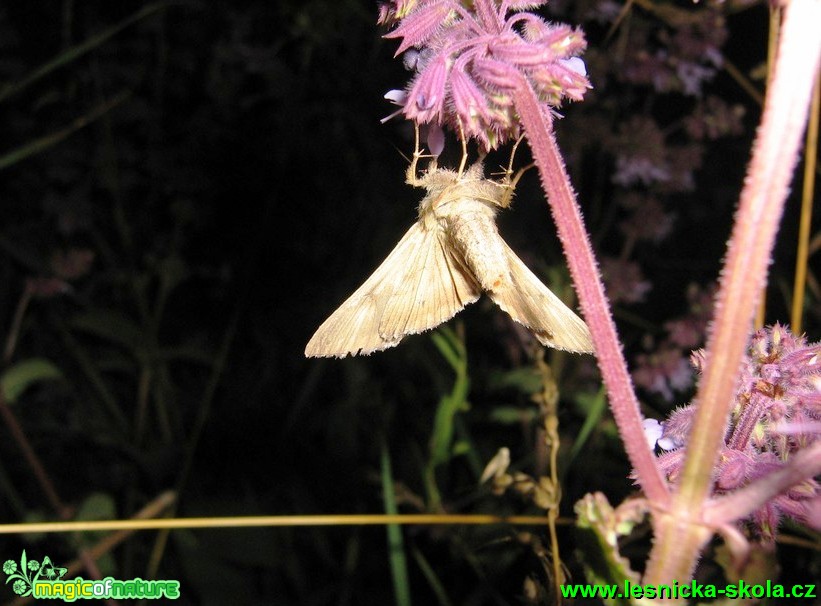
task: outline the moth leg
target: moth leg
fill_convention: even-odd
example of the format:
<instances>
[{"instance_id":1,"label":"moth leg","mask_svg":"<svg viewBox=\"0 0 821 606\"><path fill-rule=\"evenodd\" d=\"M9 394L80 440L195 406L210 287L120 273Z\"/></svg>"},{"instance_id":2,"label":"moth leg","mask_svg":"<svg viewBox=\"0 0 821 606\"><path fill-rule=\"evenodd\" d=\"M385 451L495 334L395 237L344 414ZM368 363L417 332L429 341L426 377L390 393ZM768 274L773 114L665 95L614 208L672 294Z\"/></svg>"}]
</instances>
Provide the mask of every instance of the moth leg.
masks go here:
<instances>
[{"instance_id":1,"label":"moth leg","mask_svg":"<svg viewBox=\"0 0 821 606\"><path fill-rule=\"evenodd\" d=\"M511 204L515 189L519 181L526 171L534 167L535 161L518 170L514 176L513 169L513 164L515 155L519 145L523 140L525 135L523 133L517 140L513 146L511 151L509 164L504 173L503 183L506 188L505 193L500 202L501 208L507 208Z\"/></svg>"},{"instance_id":2,"label":"moth leg","mask_svg":"<svg viewBox=\"0 0 821 606\"><path fill-rule=\"evenodd\" d=\"M512 169L516 152L517 152L519 146L523 140L525 136L523 132L516 141L512 147L510 157L509 163L505 173L508 179L513 173Z\"/></svg>"},{"instance_id":3,"label":"moth leg","mask_svg":"<svg viewBox=\"0 0 821 606\"><path fill-rule=\"evenodd\" d=\"M460 163L458 172L458 176L461 177L464 172L466 165L468 155L467 148L467 144L465 135L461 119L457 117L461 143L462 151L462 157Z\"/></svg>"},{"instance_id":4,"label":"moth leg","mask_svg":"<svg viewBox=\"0 0 821 606\"><path fill-rule=\"evenodd\" d=\"M417 177L417 167L418 161L423 155L420 146L420 129L418 123L414 123L415 137L413 158L406 172L406 182L410 185L416 187L422 186L423 180Z\"/></svg>"},{"instance_id":5,"label":"moth leg","mask_svg":"<svg viewBox=\"0 0 821 606\"><path fill-rule=\"evenodd\" d=\"M417 177L417 169L419 158L432 158L426 171L428 173L432 172L437 168L436 156L429 154L423 154L420 143L420 128L418 123L414 123L415 139L413 158L406 172L406 183L415 187L424 187L426 182L424 177Z\"/></svg>"},{"instance_id":6,"label":"moth leg","mask_svg":"<svg viewBox=\"0 0 821 606\"><path fill-rule=\"evenodd\" d=\"M502 176L501 183L506 185L511 183L511 177L513 174L513 167L515 155L520 144L523 140L525 135L523 133L512 146L508 165L506 168L501 166L500 165L501 171L491 173L492 176Z\"/></svg>"}]
</instances>

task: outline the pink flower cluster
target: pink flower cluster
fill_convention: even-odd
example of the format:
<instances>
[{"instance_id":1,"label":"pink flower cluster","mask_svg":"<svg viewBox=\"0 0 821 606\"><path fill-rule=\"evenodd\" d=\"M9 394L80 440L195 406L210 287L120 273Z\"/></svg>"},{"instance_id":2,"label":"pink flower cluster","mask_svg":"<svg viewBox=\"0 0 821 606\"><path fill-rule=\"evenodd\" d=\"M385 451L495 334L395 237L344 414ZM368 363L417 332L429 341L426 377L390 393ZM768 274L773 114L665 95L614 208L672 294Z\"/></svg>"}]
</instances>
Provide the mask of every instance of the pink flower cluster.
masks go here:
<instances>
[{"instance_id":1,"label":"pink flower cluster","mask_svg":"<svg viewBox=\"0 0 821 606\"><path fill-rule=\"evenodd\" d=\"M635 32L631 31L630 52L625 55L622 68L626 79L636 84L648 84L659 92L677 91L689 96L701 97L706 83L712 80L724 61L722 48L728 36L725 19L719 7L709 7L697 13L689 9L670 7L662 16L668 27L656 27L648 31L637 28Z\"/></svg>"},{"instance_id":2,"label":"pink flower cluster","mask_svg":"<svg viewBox=\"0 0 821 606\"><path fill-rule=\"evenodd\" d=\"M694 284L688 288L687 296L689 304L688 314L663 324L668 334L657 344L649 338L646 347L651 352L639 354L635 357L635 367L631 375L635 383L646 390L660 395L668 402L674 401L674 392L683 391L691 387L694 375L688 358L689 352L703 343L707 325L712 313L713 288L703 289Z\"/></svg>"},{"instance_id":3,"label":"pink flower cluster","mask_svg":"<svg viewBox=\"0 0 821 606\"><path fill-rule=\"evenodd\" d=\"M793 335L787 328L777 324L756 332L752 337L740 376L730 425L715 474L715 491L719 494L737 489L786 465L794 454L821 438L821 343L807 344L805 338ZM809 479L769 501L748 520L763 537L772 539L782 517L786 516L813 525L818 525L817 512L821 502L821 489L816 481ZM693 404L675 410L664 423L659 445L673 450L659 455L659 464L672 482L677 479L683 461L684 449L695 412ZM692 356L697 369L702 370L704 363L703 351L698 351Z\"/></svg>"},{"instance_id":4,"label":"pink flower cluster","mask_svg":"<svg viewBox=\"0 0 821 606\"><path fill-rule=\"evenodd\" d=\"M485 149L495 148L509 139L518 137L520 128L511 93L524 84L530 85L547 108L558 106L564 98L580 101L589 86L584 64L578 56L587 45L581 32L566 25L549 23L533 13L521 11L543 5L544 1L510 0L475 0L468 4L455 0L393 0L380 6L379 23L397 26L386 37L403 39L396 54L415 49L412 60L416 75L408 86L403 112L407 118L420 124L431 123L462 129L466 137L476 138Z\"/></svg>"}]
</instances>

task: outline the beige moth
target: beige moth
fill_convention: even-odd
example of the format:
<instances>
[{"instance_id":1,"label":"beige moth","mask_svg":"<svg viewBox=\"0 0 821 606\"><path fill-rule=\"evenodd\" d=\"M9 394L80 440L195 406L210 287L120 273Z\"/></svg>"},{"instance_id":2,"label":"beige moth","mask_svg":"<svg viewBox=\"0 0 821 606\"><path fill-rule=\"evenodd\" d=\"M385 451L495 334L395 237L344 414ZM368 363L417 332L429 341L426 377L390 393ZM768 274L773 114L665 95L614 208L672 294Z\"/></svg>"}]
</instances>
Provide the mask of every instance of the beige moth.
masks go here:
<instances>
[{"instance_id":1,"label":"beige moth","mask_svg":"<svg viewBox=\"0 0 821 606\"><path fill-rule=\"evenodd\" d=\"M495 220L496 212L510 204L516 179L510 180L510 172L500 181L484 178L481 162L459 172L435 167L435 162L418 178L416 174L417 154L408 171L408 184L426 188L427 193L418 207L418 219L376 270L319 328L307 344L305 355L309 357L343 357L347 355L368 354L395 346L407 335L420 333L442 324L485 293L516 321L528 328L543 345L573 352L592 352L592 343L587 325L537 278L510 248L500 235Z\"/></svg>"}]
</instances>

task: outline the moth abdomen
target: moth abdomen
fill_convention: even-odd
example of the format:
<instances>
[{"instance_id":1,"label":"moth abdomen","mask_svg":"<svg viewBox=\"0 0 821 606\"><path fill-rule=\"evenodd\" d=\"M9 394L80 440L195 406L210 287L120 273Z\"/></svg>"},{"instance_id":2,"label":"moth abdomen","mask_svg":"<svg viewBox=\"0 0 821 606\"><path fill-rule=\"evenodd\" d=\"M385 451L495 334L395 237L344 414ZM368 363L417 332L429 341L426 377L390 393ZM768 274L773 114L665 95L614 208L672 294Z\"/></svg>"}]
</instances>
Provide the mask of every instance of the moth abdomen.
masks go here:
<instances>
[{"instance_id":1,"label":"moth abdomen","mask_svg":"<svg viewBox=\"0 0 821 606\"><path fill-rule=\"evenodd\" d=\"M449 235L456 248L462 256L466 264L486 292L496 290L509 281L509 268L503 243L497 229L493 216L481 210L475 210L448 217L447 223Z\"/></svg>"}]
</instances>

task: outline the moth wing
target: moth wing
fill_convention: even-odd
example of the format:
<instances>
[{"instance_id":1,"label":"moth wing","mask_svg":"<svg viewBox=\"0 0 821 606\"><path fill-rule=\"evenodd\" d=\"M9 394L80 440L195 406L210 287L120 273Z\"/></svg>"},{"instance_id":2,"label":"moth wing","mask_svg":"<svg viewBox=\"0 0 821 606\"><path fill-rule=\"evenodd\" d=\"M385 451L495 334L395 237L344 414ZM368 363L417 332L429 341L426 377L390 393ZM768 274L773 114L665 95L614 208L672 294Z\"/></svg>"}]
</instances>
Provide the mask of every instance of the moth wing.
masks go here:
<instances>
[{"instance_id":1,"label":"moth wing","mask_svg":"<svg viewBox=\"0 0 821 606\"><path fill-rule=\"evenodd\" d=\"M451 318L466 305L478 299L481 291L477 283L442 240L438 229L426 230L418 221L407 232L379 267L319 328L307 344L305 355L309 357L343 357L347 355L368 354L397 345L405 335L417 333L430 329Z\"/></svg>"},{"instance_id":2,"label":"moth wing","mask_svg":"<svg viewBox=\"0 0 821 606\"><path fill-rule=\"evenodd\" d=\"M515 320L530 329L541 343L547 346L579 353L591 353L593 349L592 340L587 326L582 319L570 309L533 274L509 246L503 241L508 264L510 281L488 293L494 302Z\"/></svg>"},{"instance_id":3,"label":"moth wing","mask_svg":"<svg viewBox=\"0 0 821 606\"><path fill-rule=\"evenodd\" d=\"M379 326L379 333L384 339L397 341L407 334L416 334L435 327L450 319L467 305L474 302L480 297L482 289L459 255L454 251L446 235L437 228L426 231L417 223L423 237L413 259L405 259L406 276L397 275L397 284L388 298Z\"/></svg>"}]
</instances>

